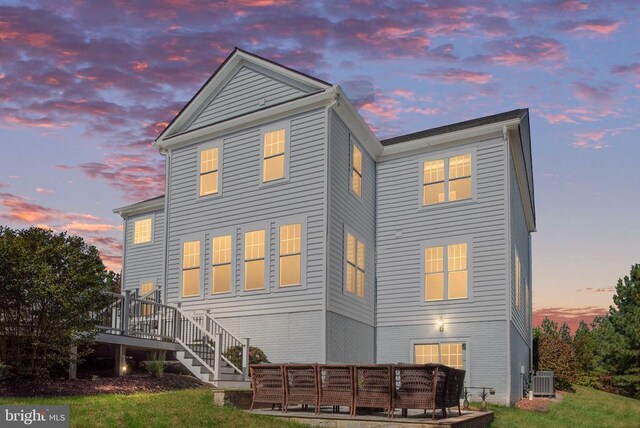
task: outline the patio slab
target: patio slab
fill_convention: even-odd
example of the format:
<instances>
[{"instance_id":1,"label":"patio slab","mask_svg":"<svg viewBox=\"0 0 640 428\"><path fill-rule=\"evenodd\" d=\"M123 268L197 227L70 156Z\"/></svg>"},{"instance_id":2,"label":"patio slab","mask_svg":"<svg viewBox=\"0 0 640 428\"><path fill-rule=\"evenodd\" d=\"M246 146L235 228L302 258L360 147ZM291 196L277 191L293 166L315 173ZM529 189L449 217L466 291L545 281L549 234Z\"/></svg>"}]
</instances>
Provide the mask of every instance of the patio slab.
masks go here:
<instances>
[{"instance_id":1,"label":"patio slab","mask_svg":"<svg viewBox=\"0 0 640 428\"><path fill-rule=\"evenodd\" d=\"M291 407L286 414L279 410L263 409L257 409L249 412L255 414L284 418L303 424L311 426L337 428L380 428L384 427L407 428L449 427L454 428L484 428L489 426L493 420L494 416L493 412L463 411L461 416L450 416L445 419L440 418L432 419L429 413L425 415L423 411L417 410L409 410L407 417L401 417L398 409L393 419L388 418L385 413L377 413L366 415L349 416L345 407L342 413L336 414L332 413L330 407L323 408L317 416L311 407L303 412L300 407Z\"/></svg>"}]
</instances>

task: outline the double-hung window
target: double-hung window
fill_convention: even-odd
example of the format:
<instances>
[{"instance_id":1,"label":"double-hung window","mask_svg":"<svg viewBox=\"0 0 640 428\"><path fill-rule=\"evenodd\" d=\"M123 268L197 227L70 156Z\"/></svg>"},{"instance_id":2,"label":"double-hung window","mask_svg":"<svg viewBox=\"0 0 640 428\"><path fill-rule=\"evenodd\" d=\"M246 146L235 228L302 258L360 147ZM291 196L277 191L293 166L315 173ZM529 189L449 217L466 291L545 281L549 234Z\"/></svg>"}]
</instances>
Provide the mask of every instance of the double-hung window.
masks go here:
<instances>
[{"instance_id":1,"label":"double-hung window","mask_svg":"<svg viewBox=\"0 0 640 428\"><path fill-rule=\"evenodd\" d=\"M425 301L436 301L448 299L462 299L468 297L468 247L467 243L457 243L446 245L425 247L424 252L424 271Z\"/></svg>"},{"instance_id":2,"label":"double-hung window","mask_svg":"<svg viewBox=\"0 0 640 428\"><path fill-rule=\"evenodd\" d=\"M244 236L245 240L244 245L244 289L247 291L256 290L265 288L265 230L257 230L246 232Z\"/></svg>"},{"instance_id":3,"label":"double-hung window","mask_svg":"<svg viewBox=\"0 0 640 428\"><path fill-rule=\"evenodd\" d=\"M200 295L200 241L183 242L182 273L182 297L191 297Z\"/></svg>"},{"instance_id":4,"label":"double-hung window","mask_svg":"<svg viewBox=\"0 0 640 428\"><path fill-rule=\"evenodd\" d=\"M145 219L141 219L134 222L134 238L133 242L135 246L135 244L139 244L151 242L152 238L152 218L145 218Z\"/></svg>"},{"instance_id":5,"label":"double-hung window","mask_svg":"<svg viewBox=\"0 0 640 428\"><path fill-rule=\"evenodd\" d=\"M351 190L356 196L361 197L362 195L362 180L363 176L362 157L362 153L356 144L352 142L351 170Z\"/></svg>"},{"instance_id":6,"label":"double-hung window","mask_svg":"<svg viewBox=\"0 0 640 428\"><path fill-rule=\"evenodd\" d=\"M268 182L285 178L286 148L286 137L287 130L284 128L263 133L263 173L262 182Z\"/></svg>"},{"instance_id":7,"label":"double-hung window","mask_svg":"<svg viewBox=\"0 0 640 428\"><path fill-rule=\"evenodd\" d=\"M200 151L200 160L199 195L202 196L217 194L219 189L219 147L214 147Z\"/></svg>"},{"instance_id":8,"label":"double-hung window","mask_svg":"<svg viewBox=\"0 0 640 428\"><path fill-rule=\"evenodd\" d=\"M470 199L472 198L472 157L471 153L468 153L460 155L431 160L426 160L422 162L423 182L422 189L422 204L425 206L430 206L448 202Z\"/></svg>"},{"instance_id":9,"label":"double-hung window","mask_svg":"<svg viewBox=\"0 0 640 428\"><path fill-rule=\"evenodd\" d=\"M225 235L223 236L217 236L212 239L213 252L212 253L212 292L215 294L231 292L232 276L232 269L231 265L232 257L232 239L231 235Z\"/></svg>"},{"instance_id":10,"label":"double-hung window","mask_svg":"<svg viewBox=\"0 0 640 428\"><path fill-rule=\"evenodd\" d=\"M155 288L154 282L144 282L140 284L140 298L148 300L153 300L153 292ZM153 305L149 304L142 304L142 316L151 316L153 312Z\"/></svg>"},{"instance_id":11,"label":"double-hung window","mask_svg":"<svg viewBox=\"0 0 640 428\"><path fill-rule=\"evenodd\" d=\"M279 254L280 258L279 271L279 283L280 287L285 287L301 285L302 239L302 224L288 224L279 226Z\"/></svg>"},{"instance_id":12,"label":"double-hung window","mask_svg":"<svg viewBox=\"0 0 640 428\"><path fill-rule=\"evenodd\" d=\"M359 297L363 298L365 289L365 244L350 233L347 233L346 266L346 280L345 288L346 292L357 295Z\"/></svg>"}]
</instances>

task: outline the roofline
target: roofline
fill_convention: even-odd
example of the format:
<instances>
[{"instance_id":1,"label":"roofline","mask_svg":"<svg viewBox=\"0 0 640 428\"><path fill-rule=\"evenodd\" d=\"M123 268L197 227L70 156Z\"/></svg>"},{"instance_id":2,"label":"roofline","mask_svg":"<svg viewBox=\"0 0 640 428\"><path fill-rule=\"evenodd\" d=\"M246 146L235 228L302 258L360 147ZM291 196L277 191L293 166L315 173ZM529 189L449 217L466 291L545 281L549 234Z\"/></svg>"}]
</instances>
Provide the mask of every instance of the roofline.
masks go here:
<instances>
[{"instance_id":1,"label":"roofline","mask_svg":"<svg viewBox=\"0 0 640 428\"><path fill-rule=\"evenodd\" d=\"M135 203L129 205L114 209L112 212L119 215L124 218L134 215L147 213L152 211L156 211L160 209L164 210L165 195L156 197Z\"/></svg>"},{"instance_id":2,"label":"roofline","mask_svg":"<svg viewBox=\"0 0 640 428\"><path fill-rule=\"evenodd\" d=\"M239 55L246 57L250 57L274 66L276 66L302 77L306 80L313 82L315 86L321 85L325 87L324 89L333 85L320 79L286 66L269 59L260 56L237 47L233 47L235 48L216 69L198 90L194 95L182 108L159 134L154 141L156 143L175 125L177 120L193 103L209 85L212 81L226 65Z\"/></svg>"}]
</instances>

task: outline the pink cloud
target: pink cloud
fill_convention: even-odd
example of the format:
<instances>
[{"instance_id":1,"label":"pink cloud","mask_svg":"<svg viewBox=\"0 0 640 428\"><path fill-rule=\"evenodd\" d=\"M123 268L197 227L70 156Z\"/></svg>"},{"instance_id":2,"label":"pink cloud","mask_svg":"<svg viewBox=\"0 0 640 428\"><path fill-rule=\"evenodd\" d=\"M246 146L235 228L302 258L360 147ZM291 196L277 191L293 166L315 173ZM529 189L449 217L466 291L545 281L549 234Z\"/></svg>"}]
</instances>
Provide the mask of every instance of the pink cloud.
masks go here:
<instances>
[{"instance_id":1,"label":"pink cloud","mask_svg":"<svg viewBox=\"0 0 640 428\"><path fill-rule=\"evenodd\" d=\"M52 190L44 188L39 187L35 189L36 192L42 194L52 194L56 193Z\"/></svg>"},{"instance_id":2,"label":"pink cloud","mask_svg":"<svg viewBox=\"0 0 640 428\"><path fill-rule=\"evenodd\" d=\"M591 293L600 294L614 294L616 290L615 287L601 288L586 287L588 288L580 289L577 291L583 291Z\"/></svg>"},{"instance_id":3,"label":"pink cloud","mask_svg":"<svg viewBox=\"0 0 640 428\"><path fill-rule=\"evenodd\" d=\"M407 99L411 99L414 97L415 93L409 90L403 89L396 89L391 92L393 95Z\"/></svg>"},{"instance_id":4,"label":"pink cloud","mask_svg":"<svg viewBox=\"0 0 640 428\"><path fill-rule=\"evenodd\" d=\"M559 113L560 114L542 113L541 116L551 124L566 123L576 123L576 121L575 121L565 114Z\"/></svg>"},{"instance_id":5,"label":"pink cloud","mask_svg":"<svg viewBox=\"0 0 640 428\"><path fill-rule=\"evenodd\" d=\"M512 66L528 66L546 64L550 64L556 66L560 63L566 62L568 58L564 44L555 39L545 37L533 36L498 40L487 43L487 50L488 53L474 57L472 59L501 65Z\"/></svg>"},{"instance_id":6,"label":"pink cloud","mask_svg":"<svg viewBox=\"0 0 640 428\"><path fill-rule=\"evenodd\" d=\"M608 311L606 308L591 306L586 307L580 307L576 308L566 307L534 308L532 315L533 317L533 325L539 326L544 318L547 317L560 325L564 322L566 322L574 333L581 320L585 321L588 324L592 322L595 317L600 316L604 316Z\"/></svg>"},{"instance_id":7,"label":"pink cloud","mask_svg":"<svg viewBox=\"0 0 640 428\"><path fill-rule=\"evenodd\" d=\"M363 104L360 109L364 114L377 119L392 120L397 119L398 115L402 112L402 107L399 101L385 97L378 97L375 102Z\"/></svg>"},{"instance_id":8,"label":"pink cloud","mask_svg":"<svg viewBox=\"0 0 640 428\"><path fill-rule=\"evenodd\" d=\"M430 70L419 74L416 76L423 78L431 78L454 83L462 82L483 85L488 84L492 79L493 77L490 73L452 68L440 70Z\"/></svg>"},{"instance_id":9,"label":"pink cloud","mask_svg":"<svg viewBox=\"0 0 640 428\"><path fill-rule=\"evenodd\" d=\"M121 228L121 226L115 226L110 224L94 223L86 223L75 222L67 224L60 228L71 232L101 232L113 230L117 230Z\"/></svg>"},{"instance_id":10,"label":"pink cloud","mask_svg":"<svg viewBox=\"0 0 640 428\"><path fill-rule=\"evenodd\" d=\"M45 222L60 221L76 221L80 220L84 221L88 220L95 221L99 220L99 218L90 214L72 213L68 213L52 208L46 207L30 201L20 196L9 193L0 193L0 206L4 207L4 211L0 211L0 218L12 222L29 225Z\"/></svg>"},{"instance_id":11,"label":"pink cloud","mask_svg":"<svg viewBox=\"0 0 640 428\"><path fill-rule=\"evenodd\" d=\"M571 32L581 32L600 35L608 35L617 31L623 22L602 18L604 19L594 19L582 21L566 21L559 24L558 27L561 30Z\"/></svg>"},{"instance_id":12,"label":"pink cloud","mask_svg":"<svg viewBox=\"0 0 640 428\"><path fill-rule=\"evenodd\" d=\"M610 146L601 141L607 133L604 131L590 131L586 132L575 133L577 140L571 146L578 149L586 149L597 150L604 149Z\"/></svg>"},{"instance_id":13,"label":"pink cloud","mask_svg":"<svg viewBox=\"0 0 640 428\"><path fill-rule=\"evenodd\" d=\"M421 114L424 115L428 116L433 115L440 113L441 113L441 109L435 108L430 108L426 107L424 108L413 107L409 107L405 109L404 108L404 112Z\"/></svg>"},{"instance_id":14,"label":"pink cloud","mask_svg":"<svg viewBox=\"0 0 640 428\"><path fill-rule=\"evenodd\" d=\"M574 84L573 85L573 92L576 97L581 99L595 102L599 102L606 101L610 100L613 94L613 88L610 86L595 86L579 82Z\"/></svg>"}]
</instances>

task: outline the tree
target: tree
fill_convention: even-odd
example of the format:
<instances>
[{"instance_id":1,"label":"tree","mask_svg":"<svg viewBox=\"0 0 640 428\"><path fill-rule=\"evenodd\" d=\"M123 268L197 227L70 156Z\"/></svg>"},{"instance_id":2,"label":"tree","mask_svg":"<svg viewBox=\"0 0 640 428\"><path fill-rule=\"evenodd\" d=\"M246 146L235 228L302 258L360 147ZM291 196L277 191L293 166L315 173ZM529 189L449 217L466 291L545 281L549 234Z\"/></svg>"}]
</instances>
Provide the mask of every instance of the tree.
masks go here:
<instances>
[{"instance_id":1,"label":"tree","mask_svg":"<svg viewBox=\"0 0 640 428\"><path fill-rule=\"evenodd\" d=\"M571 390L571 386L577 380L576 361L574 352L572 346L563 339L557 323L545 317L541 324L537 334L537 358L536 358L538 370L552 370L554 373L555 383L557 388L563 390Z\"/></svg>"},{"instance_id":2,"label":"tree","mask_svg":"<svg viewBox=\"0 0 640 428\"><path fill-rule=\"evenodd\" d=\"M84 347L92 342L96 332L95 322L90 312L104 309L109 301L104 291L114 291L115 273L106 270L95 247L85 243L82 238L35 227L19 230L0 226L0 333L0 359L10 366L14 374L30 376L46 375L56 366L67 367L71 358L70 350L72 346L78 346L82 358Z\"/></svg>"},{"instance_id":3,"label":"tree","mask_svg":"<svg viewBox=\"0 0 640 428\"><path fill-rule=\"evenodd\" d=\"M576 359L576 363L578 375L578 382L580 385L598 387L598 377L595 371L596 366L594 334L585 322L581 320L577 329L572 343Z\"/></svg>"},{"instance_id":4,"label":"tree","mask_svg":"<svg viewBox=\"0 0 640 428\"><path fill-rule=\"evenodd\" d=\"M632 397L640 398L640 264L636 264L631 267L629 276L619 279L616 288L616 293L613 298L614 305L610 306L609 313L604 317L600 319L595 330L597 347L596 354L601 370L611 375L611 384L621 392Z\"/></svg>"},{"instance_id":5,"label":"tree","mask_svg":"<svg viewBox=\"0 0 640 428\"><path fill-rule=\"evenodd\" d=\"M563 322L563 323L559 331L559 335L562 340L567 344L571 344L573 339L572 338L570 329L566 322Z\"/></svg>"}]
</instances>

